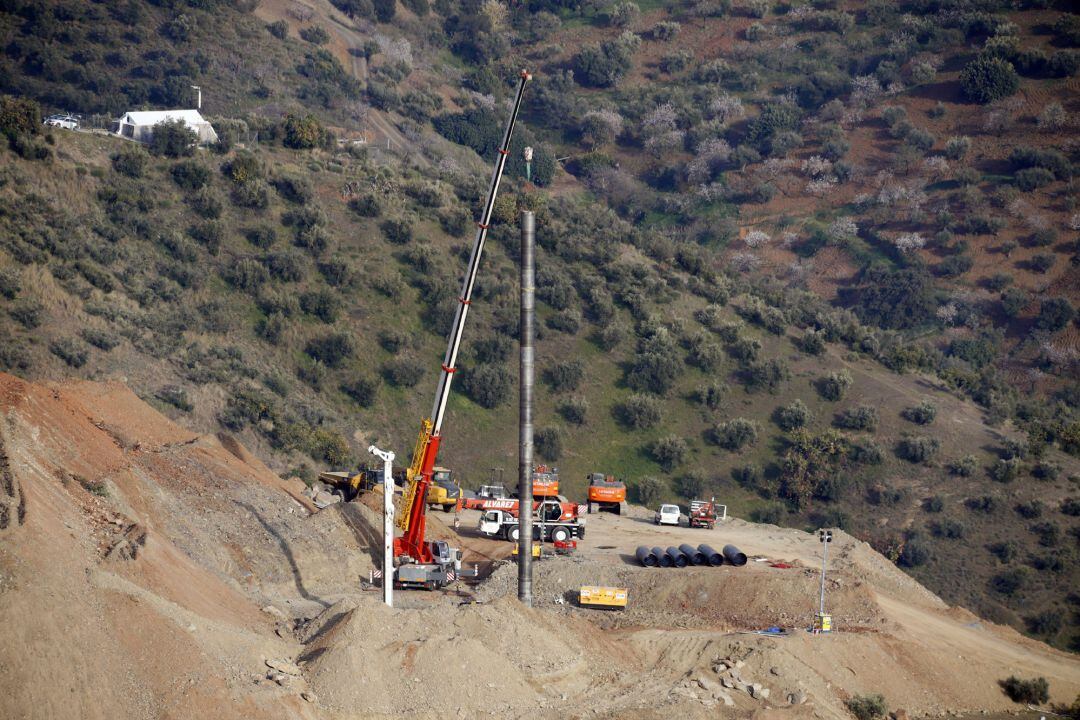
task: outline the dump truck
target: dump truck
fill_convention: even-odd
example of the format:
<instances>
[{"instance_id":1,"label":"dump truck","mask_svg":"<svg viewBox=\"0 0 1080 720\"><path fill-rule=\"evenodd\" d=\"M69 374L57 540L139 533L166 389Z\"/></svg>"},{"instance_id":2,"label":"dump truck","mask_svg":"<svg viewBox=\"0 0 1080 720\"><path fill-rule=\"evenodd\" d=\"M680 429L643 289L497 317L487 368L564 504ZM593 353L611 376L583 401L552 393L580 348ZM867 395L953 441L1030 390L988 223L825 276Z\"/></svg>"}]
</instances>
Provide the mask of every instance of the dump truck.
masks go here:
<instances>
[{"instance_id":1,"label":"dump truck","mask_svg":"<svg viewBox=\"0 0 1080 720\"><path fill-rule=\"evenodd\" d=\"M600 473L592 473L585 477L588 481L587 502L587 510L590 515L595 511L605 512L612 512L616 514L621 514L622 504L626 499L626 487L624 483L618 480L613 476Z\"/></svg>"},{"instance_id":2,"label":"dump truck","mask_svg":"<svg viewBox=\"0 0 1080 720\"><path fill-rule=\"evenodd\" d=\"M339 498L341 502L350 502L358 496L369 491L382 483L382 471L364 468L353 471L326 471L319 474L318 481L327 487L327 491Z\"/></svg>"},{"instance_id":3,"label":"dump truck","mask_svg":"<svg viewBox=\"0 0 1080 720\"><path fill-rule=\"evenodd\" d=\"M579 606L605 609L622 610L626 608L628 600L628 588L597 586L582 586L579 591Z\"/></svg>"},{"instance_id":4,"label":"dump truck","mask_svg":"<svg viewBox=\"0 0 1080 720\"><path fill-rule=\"evenodd\" d=\"M716 505L714 497L709 500L692 500L690 504L690 510L688 518L689 527L696 528L713 529L718 518L718 512L722 511L722 515L718 519L726 519L726 505Z\"/></svg>"},{"instance_id":5,"label":"dump truck","mask_svg":"<svg viewBox=\"0 0 1080 720\"><path fill-rule=\"evenodd\" d=\"M441 508L445 513L455 510L462 497L462 489L453 479L451 471L444 467L435 467L432 482L427 491L427 506Z\"/></svg>"}]
</instances>

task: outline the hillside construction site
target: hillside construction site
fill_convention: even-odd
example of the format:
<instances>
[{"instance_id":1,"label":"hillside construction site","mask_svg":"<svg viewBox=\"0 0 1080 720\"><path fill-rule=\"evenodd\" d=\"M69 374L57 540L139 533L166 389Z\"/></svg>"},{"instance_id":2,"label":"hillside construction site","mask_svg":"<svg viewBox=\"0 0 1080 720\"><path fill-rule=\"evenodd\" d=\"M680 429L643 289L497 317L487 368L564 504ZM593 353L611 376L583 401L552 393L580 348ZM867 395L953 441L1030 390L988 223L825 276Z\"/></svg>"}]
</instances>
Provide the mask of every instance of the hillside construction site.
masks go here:
<instances>
[{"instance_id":1,"label":"hillside construction site","mask_svg":"<svg viewBox=\"0 0 1080 720\"><path fill-rule=\"evenodd\" d=\"M318 511L298 479L281 479L231 437L198 435L166 419L119 382L36 384L0 375L3 525L0 534L0 712L6 718L146 718L621 717L848 717L844 701L857 695L883 694L890 708L913 716L1019 711L997 684L1010 675L1048 678L1052 702L1069 703L1080 690L1080 659L942 602L862 542L835 530L825 590L834 630L816 635L808 632L817 611L821 547L817 535L729 518L711 530L653 525L652 513L630 505L623 514L593 514L573 556L554 555L534 562L534 608L516 599L517 571L508 542L478 535L480 511L462 510L457 533L441 512L428 518L429 537L450 539L483 578L432 591L398 590L389 609L371 577L382 556L380 497L374 493ZM643 567L633 555L637 545L676 546L736 544L749 557L746 566ZM579 607L575 599L582 584L626 587L630 601L621 613Z\"/></svg>"}]
</instances>

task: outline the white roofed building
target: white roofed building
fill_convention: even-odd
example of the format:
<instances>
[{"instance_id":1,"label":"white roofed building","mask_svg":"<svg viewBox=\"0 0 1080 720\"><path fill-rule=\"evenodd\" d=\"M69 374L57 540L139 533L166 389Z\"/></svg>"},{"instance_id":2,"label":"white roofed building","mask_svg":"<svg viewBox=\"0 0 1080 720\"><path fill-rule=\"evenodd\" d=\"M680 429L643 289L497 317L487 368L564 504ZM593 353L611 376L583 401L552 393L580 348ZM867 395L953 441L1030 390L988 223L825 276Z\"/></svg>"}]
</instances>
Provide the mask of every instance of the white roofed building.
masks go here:
<instances>
[{"instance_id":1,"label":"white roofed building","mask_svg":"<svg viewBox=\"0 0 1080 720\"><path fill-rule=\"evenodd\" d=\"M187 110L139 111L129 111L113 124L112 130L117 134L137 141L148 143L152 138L154 126L160 123L181 121L196 134L200 144L207 144L216 142L218 138L211 124L203 118L198 110L191 109Z\"/></svg>"}]
</instances>

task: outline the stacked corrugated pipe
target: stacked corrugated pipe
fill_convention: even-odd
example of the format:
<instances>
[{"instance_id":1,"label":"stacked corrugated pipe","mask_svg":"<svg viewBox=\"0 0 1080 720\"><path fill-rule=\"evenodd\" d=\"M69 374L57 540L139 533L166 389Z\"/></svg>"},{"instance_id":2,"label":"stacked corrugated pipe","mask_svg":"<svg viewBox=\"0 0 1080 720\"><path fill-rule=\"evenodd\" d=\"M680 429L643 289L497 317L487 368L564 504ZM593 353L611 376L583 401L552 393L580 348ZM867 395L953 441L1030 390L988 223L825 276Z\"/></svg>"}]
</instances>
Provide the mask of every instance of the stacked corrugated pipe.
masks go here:
<instances>
[{"instance_id":1,"label":"stacked corrugated pipe","mask_svg":"<svg viewBox=\"0 0 1080 720\"><path fill-rule=\"evenodd\" d=\"M704 543L695 548L688 544L683 544L678 547L669 547L665 549L658 547L638 546L635 555L640 564L645 567L684 567L695 565L719 566L727 564L737 567L745 566L748 557L732 544L725 545L721 553Z\"/></svg>"}]
</instances>

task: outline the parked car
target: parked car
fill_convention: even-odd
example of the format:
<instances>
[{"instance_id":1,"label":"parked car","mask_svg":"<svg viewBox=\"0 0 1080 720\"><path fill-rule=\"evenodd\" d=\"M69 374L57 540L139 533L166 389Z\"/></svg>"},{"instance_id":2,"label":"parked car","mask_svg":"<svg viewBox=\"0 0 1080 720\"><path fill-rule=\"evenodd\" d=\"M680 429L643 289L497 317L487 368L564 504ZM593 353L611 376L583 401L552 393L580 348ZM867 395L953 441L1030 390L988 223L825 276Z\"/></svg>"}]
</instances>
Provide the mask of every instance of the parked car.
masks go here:
<instances>
[{"instance_id":1,"label":"parked car","mask_svg":"<svg viewBox=\"0 0 1080 720\"><path fill-rule=\"evenodd\" d=\"M70 115L57 114L49 116L45 119L43 124L47 126L64 128L62 129L74 130L79 127L79 119Z\"/></svg>"},{"instance_id":2,"label":"parked car","mask_svg":"<svg viewBox=\"0 0 1080 720\"><path fill-rule=\"evenodd\" d=\"M681 512L678 505L668 504L664 504L654 513L654 523L658 525L672 525L677 526L680 524Z\"/></svg>"}]
</instances>

